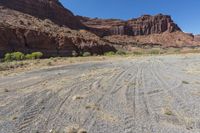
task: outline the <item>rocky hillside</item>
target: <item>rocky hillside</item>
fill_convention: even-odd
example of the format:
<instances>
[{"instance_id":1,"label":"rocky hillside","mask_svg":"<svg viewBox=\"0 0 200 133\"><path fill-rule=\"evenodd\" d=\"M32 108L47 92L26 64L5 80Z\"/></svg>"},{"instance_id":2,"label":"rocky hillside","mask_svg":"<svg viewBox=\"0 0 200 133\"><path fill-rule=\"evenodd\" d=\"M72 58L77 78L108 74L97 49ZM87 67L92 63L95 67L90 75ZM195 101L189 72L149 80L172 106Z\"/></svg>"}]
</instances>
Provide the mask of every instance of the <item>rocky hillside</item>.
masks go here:
<instances>
[{"instance_id":1,"label":"rocky hillside","mask_svg":"<svg viewBox=\"0 0 200 133\"><path fill-rule=\"evenodd\" d=\"M39 51L43 52L47 56L70 56L74 54L80 54L84 52L89 52L93 54L101 54L107 51L115 51L115 48L107 42L102 41L102 39L94 34L84 30L73 30L69 28L65 27L61 27L57 25L48 19L43 20L24 13L13 10L0 6L0 57L7 52L17 51L21 51L27 53L35 51Z\"/></svg>"},{"instance_id":2,"label":"rocky hillside","mask_svg":"<svg viewBox=\"0 0 200 133\"><path fill-rule=\"evenodd\" d=\"M0 5L4 6L8 8L16 10L21 12L26 13L41 19L49 19L53 22L59 25L64 25L70 28L75 29L85 28L85 26L74 16L72 12L62 6L62 4L57 0L0 0Z\"/></svg>"},{"instance_id":3,"label":"rocky hillside","mask_svg":"<svg viewBox=\"0 0 200 133\"><path fill-rule=\"evenodd\" d=\"M196 41L200 41L200 35L195 35L195 37L194 37Z\"/></svg>"},{"instance_id":4,"label":"rocky hillside","mask_svg":"<svg viewBox=\"0 0 200 133\"><path fill-rule=\"evenodd\" d=\"M184 33L184 32L177 31L171 33L165 32L158 34L157 34L134 36L119 35L105 36L104 39L115 45L116 48L119 48L129 50L135 49L136 47L145 48L159 47L164 48L174 47L176 48L187 47L191 47L200 46L200 45L199 41L195 41L193 35Z\"/></svg>"},{"instance_id":5,"label":"rocky hillside","mask_svg":"<svg viewBox=\"0 0 200 133\"><path fill-rule=\"evenodd\" d=\"M100 36L119 35L127 35L132 36L143 35L147 35L166 32L170 32L181 31L177 24L174 23L170 16L159 14L155 16L145 15L142 16L142 17L135 19L133 19L126 21L115 19L99 19L97 18L93 19L85 17L78 16L78 17L81 21L83 23L88 27L89 27Z\"/></svg>"},{"instance_id":6,"label":"rocky hillside","mask_svg":"<svg viewBox=\"0 0 200 133\"><path fill-rule=\"evenodd\" d=\"M27 53L34 51L41 51L47 56L66 56L77 55L85 52L89 52L93 54L102 54L108 51L115 51L118 49L131 50L131 47L141 47L148 46L152 47L156 46L165 47L172 47L195 46L199 45L199 39L189 34L183 33L179 27L174 23L170 16L160 14L155 16L145 15L139 18L126 21L115 19L95 19L73 15L69 10L64 8L58 0L0 0L0 57L7 52L20 51Z\"/></svg>"}]
</instances>

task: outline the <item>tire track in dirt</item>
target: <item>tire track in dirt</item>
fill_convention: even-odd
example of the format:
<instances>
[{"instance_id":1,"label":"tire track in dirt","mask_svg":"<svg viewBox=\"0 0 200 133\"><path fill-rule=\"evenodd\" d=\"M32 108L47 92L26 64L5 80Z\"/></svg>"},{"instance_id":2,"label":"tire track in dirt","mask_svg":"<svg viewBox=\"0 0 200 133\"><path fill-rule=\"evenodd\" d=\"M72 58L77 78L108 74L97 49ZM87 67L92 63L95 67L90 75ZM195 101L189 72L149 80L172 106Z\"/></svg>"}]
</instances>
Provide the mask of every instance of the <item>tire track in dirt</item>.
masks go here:
<instances>
[{"instance_id":1,"label":"tire track in dirt","mask_svg":"<svg viewBox=\"0 0 200 133\"><path fill-rule=\"evenodd\" d=\"M136 119L136 128L135 132L150 133L148 132L154 133L155 121L153 115L154 115L152 110L148 102L148 97L146 93L146 87L147 87L144 79L145 75L144 71L145 71L148 65L146 62L146 61L142 62L141 62L140 66L140 70L138 74L136 80L137 78L136 85Z\"/></svg>"},{"instance_id":2,"label":"tire track in dirt","mask_svg":"<svg viewBox=\"0 0 200 133\"><path fill-rule=\"evenodd\" d=\"M160 66L159 68L157 65L161 65L159 64L161 63L156 60L154 60L152 66L153 73L154 73L157 78L157 79L160 84L160 85L163 89L166 95L167 95L173 98L176 105L177 106L173 106L173 111L180 123L180 124L184 125L186 129L190 130L195 128L194 123L190 123L186 118L185 120L185 113L188 114L191 112L193 111L185 105L186 101L175 93L176 89L182 86L182 81L179 81L176 79L174 79L178 81L175 82L177 82L175 86L171 87L171 85L166 81L168 80L163 78L165 77L163 73L162 71L161 73ZM167 74L168 76L172 74ZM155 66L157 66L157 67L155 69ZM162 70L164 67L163 65ZM175 76L170 76L173 77ZM158 64L155 64L156 63Z\"/></svg>"},{"instance_id":3,"label":"tire track in dirt","mask_svg":"<svg viewBox=\"0 0 200 133\"><path fill-rule=\"evenodd\" d=\"M16 127L15 132L20 133L26 132L30 130L32 124L35 124L33 123L38 121L36 121L37 119L39 114L42 113L42 112L44 108L44 104L49 100L51 96L45 96L45 94L49 91L45 91L41 93L45 93L43 94L39 94L44 96L43 97L41 100L37 100L41 97L36 94L33 94L27 97L28 101L26 102L24 107L21 111L25 112L20 116L19 116L18 120L16 122Z\"/></svg>"},{"instance_id":4,"label":"tire track in dirt","mask_svg":"<svg viewBox=\"0 0 200 133\"><path fill-rule=\"evenodd\" d=\"M120 95L117 97L121 97L121 101L126 101L124 102L125 106L124 108L126 108L125 112L123 112L123 122L122 124L124 128L124 133L131 133L135 132L136 124L135 115L136 117L136 91L137 87L136 83L136 79L139 72L139 63L136 63L136 64L132 69L131 73L129 73L131 77L131 78L128 79L127 87L123 88L121 91L121 96ZM136 75L133 75L134 74Z\"/></svg>"},{"instance_id":5,"label":"tire track in dirt","mask_svg":"<svg viewBox=\"0 0 200 133\"><path fill-rule=\"evenodd\" d=\"M57 120L55 119L58 119L60 115L60 113L62 109L63 106L70 106L71 103L72 105L72 96L76 94L79 90L79 84L77 84L72 87L70 89L67 94L66 92L62 95L66 95L64 99L63 97L63 100L58 102L59 103L56 109L54 109L56 110L51 112L53 112L48 118L45 125L46 125L47 128L48 126L48 124L53 122ZM83 83L82 81L81 85L83 86L83 84L89 84L90 82L94 82L92 81L87 81ZM71 118L69 116L68 120L70 121ZM53 126L49 126L52 127L57 126L55 125L51 125ZM77 110L75 111L74 109L74 114ZM67 104L67 105L64 104L68 103Z\"/></svg>"},{"instance_id":6,"label":"tire track in dirt","mask_svg":"<svg viewBox=\"0 0 200 133\"><path fill-rule=\"evenodd\" d=\"M62 104L59 104L59 105L55 111L52 112L54 112L52 116L52 113L48 118L48 120L46 120L46 127L48 127L50 126L47 126L49 122L50 123L57 121L56 119L60 119L58 118L62 115L66 116L69 114L63 113L61 112L62 108L62 107L66 107L67 106L71 108L70 106L73 104L72 96L76 96L74 95L77 94L80 90L81 89L80 86L88 85L90 86L94 86L91 84L95 83L100 82L102 78L102 77L106 76L105 74L107 73L100 73L100 75L96 75L94 79L90 80L87 80L84 82L77 81L78 84L76 84L69 90L71 90L70 94L67 94L65 93L61 95L66 95L65 98L62 99L64 100L57 102ZM70 115L69 117L65 119L66 122L66 120L70 121L72 120L71 116ZM100 88L89 88L94 91ZM53 130L56 125L52 125L49 127L53 128ZM74 110L74 114L79 111L80 110ZM80 122L74 121L75 122L79 124L80 124ZM46 131L48 130L46 129L45 129ZM75 115L74 118L76 117ZM68 105L65 105L66 104Z\"/></svg>"},{"instance_id":7,"label":"tire track in dirt","mask_svg":"<svg viewBox=\"0 0 200 133\"><path fill-rule=\"evenodd\" d=\"M95 104L98 105L100 105L100 103L104 97L105 97L111 93L113 89L114 90L115 88L114 87L117 87L116 83L120 80L118 80L120 76L121 78L121 75L123 75L125 71L120 72L119 74L112 77L111 81L111 83L113 79L114 80L114 84L113 82L114 88L113 86L110 91L107 89L106 90L104 93L105 94L102 94L100 98L96 100ZM84 127L88 127L88 129L89 133L96 121L95 117L97 112L96 111L95 109L93 112L92 110L89 114L91 115L88 116L88 120L87 118L84 123L83 122ZM103 130L104 128L99 127ZM102 127L105 125L101 125Z\"/></svg>"},{"instance_id":8,"label":"tire track in dirt","mask_svg":"<svg viewBox=\"0 0 200 133\"><path fill-rule=\"evenodd\" d=\"M180 86L173 89L175 89L174 91L172 90L169 92L173 94L174 94L175 99L178 104L177 109L178 110L179 110L178 114L181 118L182 116L182 120L185 121L185 125L187 130L198 130L200 133L200 121L199 117L195 116L194 115L195 112L194 112L193 108L190 108L191 105L187 103L189 102L185 100L187 99L185 98L184 100L184 96L189 94L182 93L184 94L182 94L178 93L178 90L176 92L176 88L177 89L181 90L179 89L183 88L189 90L191 89L187 87L189 86L184 86L183 84L183 80L179 80L183 77L181 77L178 75L170 74L174 76L172 77L176 77L176 78L180 84ZM164 67L164 63L159 61L158 63L162 65L162 67ZM168 83L166 79L166 84ZM192 86L190 85L189 85L190 87ZM173 91L173 93L171 92Z\"/></svg>"},{"instance_id":9,"label":"tire track in dirt","mask_svg":"<svg viewBox=\"0 0 200 133\"><path fill-rule=\"evenodd\" d=\"M31 126L38 117L38 114L41 113L42 110L41 110L44 106L50 99L54 99L54 98L58 97L58 94L65 90L65 87L63 87L60 89L55 93L46 99L44 99L45 102L40 103L42 104L36 104L35 106L34 101L36 101L32 98L29 98L29 101L31 101L27 103L25 107L26 110L24 110L25 114L23 114L22 119L17 125L18 131L20 133L27 132ZM57 104L58 108L56 111L52 111L54 112L53 115L51 113L51 117L53 116L56 117L58 114L61 108L66 101L71 95L75 89L75 88L79 86L78 84L75 84L70 87L70 89L63 95L67 95L66 96L63 101L61 101L58 105ZM47 122L43 122L47 124L48 122L54 119L54 118L53 118L48 117ZM79 80L79 83L83 84L84 82L86 83L90 82L85 81L81 82ZM44 129L43 129L43 131L49 131ZM45 126L48 127L47 125ZM55 101L57 101L56 99Z\"/></svg>"},{"instance_id":10,"label":"tire track in dirt","mask_svg":"<svg viewBox=\"0 0 200 133\"><path fill-rule=\"evenodd\" d=\"M24 102L24 106L20 111L21 115L17 118L16 125L16 129L13 130L16 132L27 132L28 128L30 128L31 124L32 123L34 122L43 109L44 108L44 104L53 96L51 95L46 97L46 96L42 94L43 92L46 93L46 91L42 91L37 93L35 92L34 92L26 98L23 101L26 101ZM40 98L43 97L41 103L36 101L39 97ZM21 101L23 100L19 100L22 98L20 96L19 98L15 100L17 101ZM9 108L11 106L10 104ZM20 105L15 105L18 106ZM10 111L12 111L11 109ZM42 96L39 96L40 95Z\"/></svg>"},{"instance_id":11,"label":"tire track in dirt","mask_svg":"<svg viewBox=\"0 0 200 133\"><path fill-rule=\"evenodd\" d=\"M74 69L69 69L72 71L65 71L63 67L63 73L58 74L56 69L46 75L42 73L43 76L39 79L33 79L33 82L28 81L21 82L25 88L17 86L10 92L4 92L1 99L4 97L8 96L9 101L4 104L0 107L0 117L4 114L9 118L4 119L0 118L0 131L8 133L14 132L19 133L35 132L44 133L49 133L50 129L57 131L62 131L62 129L70 126L76 124L85 129L90 133L175 133L199 133L200 122L199 121L198 113L192 116L192 118L196 115L196 119L188 122L184 115L188 116L197 110L193 111L188 104L193 103L200 101L197 95L194 99L196 102L187 102L186 100L193 95L184 98L185 93L189 92L192 86L191 84L184 85L182 84L181 71L176 72L174 67L172 64L177 60L175 59L171 62L171 60L159 57L145 57L143 60L127 60L124 62L113 62L102 64L101 66L91 65L84 65L84 71L81 65ZM172 115L167 115L162 112L162 109L169 105L172 109ZM16 112L17 119L11 121L12 115ZM104 71L104 68L111 68L109 67L114 67L108 71ZM40 83L35 80L45 80ZM168 101L168 97L172 98L174 100ZM181 89L186 90L182 93L180 93ZM74 96L78 96L77 99L74 100ZM114 72L115 67L119 69ZM36 76L41 73L32 74ZM175 67L177 67L182 64L177 64ZM73 75L67 78L68 74ZM165 62L168 62L167 66L165 66ZM16 80L21 78L16 76ZM43 85L42 82L48 82ZM14 84L10 83L14 86L18 84ZM15 126L11 126L14 122ZM89 72L94 73L90 75ZM15 95L17 96L10 99ZM3 83L4 78L1 82ZM89 75L92 77L87 77Z\"/></svg>"},{"instance_id":12,"label":"tire track in dirt","mask_svg":"<svg viewBox=\"0 0 200 133\"><path fill-rule=\"evenodd\" d=\"M35 98L35 96L34 95L27 100L29 101L25 103L25 110L22 111L25 112L19 119L20 119L22 120L18 121L16 127L17 125L17 131L20 132L27 132L31 126L31 122L32 123L38 118L38 114L41 113L41 109L42 108L43 108L43 106L46 103L51 99L57 94L63 90L65 89L65 87L61 87L63 88L59 89L55 95L52 95L43 101L46 101L44 104L44 102L40 105L41 104L34 104L33 102ZM67 98L66 97L62 103L61 101L61 105L60 107L62 106ZM84 83L79 81L80 85L82 83ZM75 86L78 86L76 82ZM42 106L42 107L40 109L40 106ZM60 111L56 111L57 113ZM74 87L72 87L71 90L73 90L72 88ZM56 78L59 79L59 77ZM88 82L90 82L89 80ZM69 95L70 97L70 94Z\"/></svg>"},{"instance_id":13,"label":"tire track in dirt","mask_svg":"<svg viewBox=\"0 0 200 133\"><path fill-rule=\"evenodd\" d=\"M111 95L115 94L120 90L121 86L119 84L120 81L123 80L124 76L131 72L130 69L131 71L132 66L129 67L124 69L127 69L125 70L124 70L120 73L119 74L114 76L111 80L110 82L109 80L107 86L104 87L109 87L109 85L110 84L112 84L113 85L110 90L108 90L98 99L97 100L95 103L97 105L102 105L102 109L103 108L105 107L104 100L105 102L107 98L108 100ZM95 110L89 113L91 114L89 115L87 120L83 123L84 127L88 127L88 130L90 133L93 127L95 123L96 125L96 118L95 118L97 111ZM98 128L103 130L102 131L102 132L106 132L107 131L103 131L104 129L103 127L106 126L105 123L102 123L98 125L102 126ZM115 129L113 130L117 130L112 132L120 132L119 130L121 129Z\"/></svg>"},{"instance_id":14,"label":"tire track in dirt","mask_svg":"<svg viewBox=\"0 0 200 133\"><path fill-rule=\"evenodd\" d=\"M98 75L94 76L97 77L93 79L95 80L91 81L91 80L87 82L85 82L85 84L91 87L89 90L90 92L93 91L99 92L99 89L98 91L99 87L100 86L96 86L95 84L101 82L102 78L102 77L108 76L109 77L108 75L100 74L101 75L96 76ZM81 86L84 86L83 83L80 83L76 86L78 88L74 88L73 90L77 89L75 90L77 91L73 91L75 92L69 96L71 97L70 100L71 101L65 102L67 101L63 102L68 104L65 106L67 106L71 108L70 106L75 102L72 102L71 99L72 101L72 96L73 96L79 92L81 88L80 88L80 84L81 84ZM79 121L78 124L76 120L75 123L80 125L81 126L82 125ZM80 110L74 110L74 113L78 112ZM66 113L68 112L65 113L61 115L68 115ZM60 114L56 113L58 114L53 116L57 116ZM76 117L75 115L74 118ZM99 78L100 76L101 78ZM96 87L97 87L98 87L97 89ZM59 110L61 110L60 108ZM68 118L70 119L72 118ZM72 120L68 120L70 121Z\"/></svg>"},{"instance_id":15,"label":"tire track in dirt","mask_svg":"<svg viewBox=\"0 0 200 133\"><path fill-rule=\"evenodd\" d=\"M121 120L121 121L117 122L120 127L123 127L123 131L119 130L114 132L125 132L123 133L133 132L134 130L134 120L135 115L134 113L135 107L133 107L134 105L134 100L132 102L132 98L134 99L134 95L129 95L134 93L132 93L132 90L136 89L134 87L135 79L136 75L132 75L138 72L138 64L133 64L130 68L130 69L125 72L122 76L123 79L119 80L118 83L118 88L111 92L111 96L110 94L109 97L103 99L105 100L101 103L104 105L104 109L109 109L109 112L113 112L113 108L115 108L115 114L119 114L118 115ZM128 94L129 93L131 94Z\"/></svg>"}]
</instances>

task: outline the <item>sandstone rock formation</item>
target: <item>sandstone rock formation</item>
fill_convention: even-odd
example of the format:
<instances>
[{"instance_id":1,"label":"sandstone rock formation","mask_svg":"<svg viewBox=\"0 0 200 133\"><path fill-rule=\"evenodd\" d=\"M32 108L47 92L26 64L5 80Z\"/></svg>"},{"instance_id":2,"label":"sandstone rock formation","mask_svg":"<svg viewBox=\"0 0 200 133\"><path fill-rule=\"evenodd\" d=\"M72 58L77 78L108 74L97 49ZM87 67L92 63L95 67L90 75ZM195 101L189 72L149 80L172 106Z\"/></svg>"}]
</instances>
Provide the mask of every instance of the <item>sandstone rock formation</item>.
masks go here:
<instances>
[{"instance_id":1,"label":"sandstone rock formation","mask_svg":"<svg viewBox=\"0 0 200 133\"><path fill-rule=\"evenodd\" d=\"M164 48L173 47L177 48L186 47L193 47L200 46L200 42L194 40L194 36L193 36L190 34L185 33L183 32L178 31L170 33L168 32L164 32L160 34L156 34L137 36L117 35L107 36L103 38L117 47L115 48L120 48L128 50L134 49L136 47L144 48L159 47Z\"/></svg>"},{"instance_id":2,"label":"sandstone rock formation","mask_svg":"<svg viewBox=\"0 0 200 133\"><path fill-rule=\"evenodd\" d=\"M41 51L47 56L69 56L83 53L87 51L93 54L102 54L108 51L116 51L118 48L127 50L131 50L131 47L143 47L147 45L151 47L155 46L168 47L199 46L199 39L190 34L183 33L179 27L174 23L170 16L159 14L155 16L145 15L137 19L133 19L126 21L115 19L94 19L78 16L74 16L72 12L64 8L58 0L0 0L0 58L7 52L20 51L27 53L35 51Z\"/></svg>"},{"instance_id":3,"label":"sandstone rock formation","mask_svg":"<svg viewBox=\"0 0 200 133\"><path fill-rule=\"evenodd\" d=\"M94 34L84 30L73 30L69 28L65 27L61 27L57 25L48 19L42 20L24 13L9 9L0 6L0 57L7 52L18 51L22 51L26 53L35 51L39 51L43 52L47 56L71 56L74 52L80 54L86 51L95 54L102 54L107 51L115 51L115 48L108 43L105 42L100 38Z\"/></svg>"},{"instance_id":4,"label":"sandstone rock formation","mask_svg":"<svg viewBox=\"0 0 200 133\"><path fill-rule=\"evenodd\" d=\"M127 35L132 36L143 35L147 35L166 32L170 32L181 31L181 30L173 21L170 16L159 14L155 16L145 15L142 16L142 17L135 19L133 19L126 21L114 19L97 19L99 18L92 19L85 17L78 16L78 17L81 21L83 23L87 26L90 27L91 31L93 31L98 35L102 36L117 35Z\"/></svg>"},{"instance_id":5,"label":"sandstone rock formation","mask_svg":"<svg viewBox=\"0 0 200 133\"><path fill-rule=\"evenodd\" d=\"M195 35L194 38L195 40L200 42L200 35Z\"/></svg>"},{"instance_id":6,"label":"sandstone rock formation","mask_svg":"<svg viewBox=\"0 0 200 133\"><path fill-rule=\"evenodd\" d=\"M64 25L70 28L75 29L85 28L85 26L74 16L72 12L62 6L62 4L57 0L0 0L0 5L4 6L8 8L16 10L21 12L26 13L41 19L49 19L53 22L61 26Z\"/></svg>"}]
</instances>

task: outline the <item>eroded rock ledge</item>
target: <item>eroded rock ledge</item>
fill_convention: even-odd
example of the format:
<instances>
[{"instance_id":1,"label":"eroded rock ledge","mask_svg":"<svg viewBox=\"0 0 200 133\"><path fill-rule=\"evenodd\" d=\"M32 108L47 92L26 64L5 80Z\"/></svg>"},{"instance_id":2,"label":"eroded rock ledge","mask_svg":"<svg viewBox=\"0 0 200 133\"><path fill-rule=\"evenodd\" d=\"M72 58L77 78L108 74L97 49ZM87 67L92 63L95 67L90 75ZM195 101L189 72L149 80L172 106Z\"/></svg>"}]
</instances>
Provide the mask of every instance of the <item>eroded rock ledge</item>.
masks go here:
<instances>
[{"instance_id":1,"label":"eroded rock ledge","mask_svg":"<svg viewBox=\"0 0 200 133\"><path fill-rule=\"evenodd\" d=\"M124 35L135 36L142 35L159 34L165 32L170 32L168 33L179 31L181 31L177 24L174 23L170 16L166 15L159 14L154 16L147 15L143 15L142 17L135 19L133 19L126 21L115 19L99 19L97 18L93 19L85 17L78 16L78 17L84 25L85 24L88 28L89 26L90 30L100 36L119 35Z\"/></svg>"},{"instance_id":2,"label":"eroded rock ledge","mask_svg":"<svg viewBox=\"0 0 200 133\"><path fill-rule=\"evenodd\" d=\"M108 51L115 51L119 49L130 50L134 47L146 47L147 45L151 47L157 46L162 47L169 47L200 46L199 37L184 33L173 21L171 16L159 14L154 16L144 15L142 17L125 21L117 19L105 19L91 18L79 16L75 16L72 12L62 6L62 4L57 0L0 0L0 57L7 52L20 51L27 53L34 51L42 51L47 57L52 56L70 56L75 53L80 54L84 52L89 52L93 54L102 54Z\"/></svg>"}]
</instances>

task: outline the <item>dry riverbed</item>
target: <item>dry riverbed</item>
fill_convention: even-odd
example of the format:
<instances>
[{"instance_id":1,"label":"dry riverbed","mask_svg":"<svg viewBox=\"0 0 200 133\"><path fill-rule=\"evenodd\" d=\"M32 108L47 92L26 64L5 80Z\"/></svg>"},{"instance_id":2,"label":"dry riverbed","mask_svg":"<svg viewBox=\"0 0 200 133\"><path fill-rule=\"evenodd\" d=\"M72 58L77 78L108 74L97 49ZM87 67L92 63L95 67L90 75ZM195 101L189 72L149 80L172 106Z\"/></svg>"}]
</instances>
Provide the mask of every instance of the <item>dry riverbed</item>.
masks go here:
<instances>
[{"instance_id":1,"label":"dry riverbed","mask_svg":"<svg viewBox=\"0 0 200 133\"><path fill-rule=\"evenodd\" d=\"M161 56L131 57L115 57L111 58L101 57L95 57L97 61L72 61L65 59L68 61L52 61L52 64L48 64L49 60L42 65L28 65L26 67L9 70L1 71L0 82L0 133L39 133L70 132L75 131L91 133L200 133L200 54L189 54L187 55L169 55ZM70 62L75 64L68 65Z\"/></svg>"}]
</instances>

